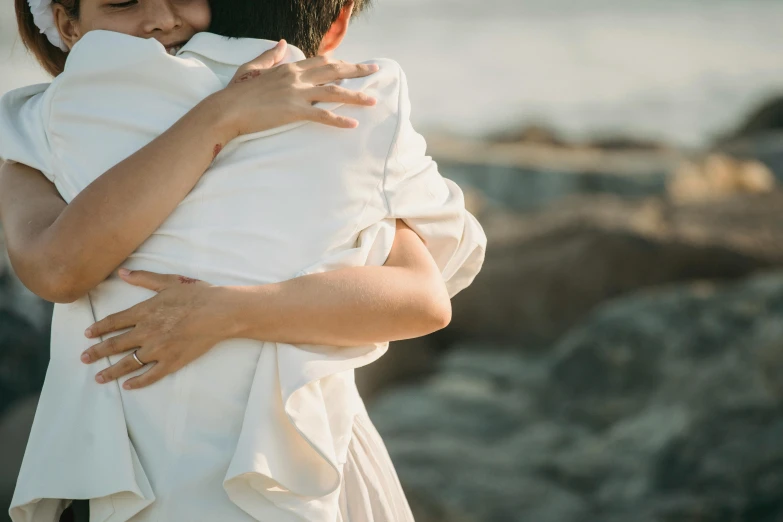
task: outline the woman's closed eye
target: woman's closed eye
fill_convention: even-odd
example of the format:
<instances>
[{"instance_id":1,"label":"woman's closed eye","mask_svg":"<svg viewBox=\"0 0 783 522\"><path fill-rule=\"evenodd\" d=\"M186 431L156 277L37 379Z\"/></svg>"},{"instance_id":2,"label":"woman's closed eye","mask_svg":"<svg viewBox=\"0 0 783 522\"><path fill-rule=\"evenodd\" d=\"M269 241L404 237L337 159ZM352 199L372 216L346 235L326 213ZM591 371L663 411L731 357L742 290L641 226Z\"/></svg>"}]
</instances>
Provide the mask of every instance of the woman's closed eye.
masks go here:
<instances>
[{"instance_id":1,"label":"woman's closed eye","mask_svg":"<svg viewBox=\"0 0 783 522\"><path fill-rule=\"evenodd\" d=\"M108 4L108 7L114 9L118 9L130 7L138 3L138 0L131 0L127 1L118 3L112 3Z\"/></svg>"}]
</instances>

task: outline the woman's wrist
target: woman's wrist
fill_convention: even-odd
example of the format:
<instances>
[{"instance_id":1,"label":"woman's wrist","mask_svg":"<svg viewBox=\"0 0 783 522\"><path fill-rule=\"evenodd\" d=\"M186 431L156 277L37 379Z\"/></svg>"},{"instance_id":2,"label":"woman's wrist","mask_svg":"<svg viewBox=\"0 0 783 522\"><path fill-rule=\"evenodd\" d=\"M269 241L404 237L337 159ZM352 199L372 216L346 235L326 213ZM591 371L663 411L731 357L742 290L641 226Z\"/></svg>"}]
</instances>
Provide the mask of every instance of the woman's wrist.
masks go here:
<instances>
[{"instance_id":1,"label":"woman's wrist","mask_svg":"<svg viewBox=\"0 0 783 522\"><path fill-rule=\"evenodd\" d=\"M254 286L213 286L209 289L211 306L214 311L212 317L216 319L215 327L219 336L224 340L239 338L258 338L264 330L265 319L269 319L270 315L267 311L274 292L274 285L256 285Z\"/></svg>"},{"instance_id":2,"label":"woman's wrist","mask_svg":"<svg viewBox=\"0 0 783 522\"><path fill-rule=\"evenodd\" d=\"M197 105L195 110L199 112L199 118L203 118L207 120L204 128L209 129L216 134L217 141L222 145L224 145L235 138L239 135L237 119L230 108L234 106L225 97L225 90L221 90L209 96Z\"/></svg>"}]
</instances>

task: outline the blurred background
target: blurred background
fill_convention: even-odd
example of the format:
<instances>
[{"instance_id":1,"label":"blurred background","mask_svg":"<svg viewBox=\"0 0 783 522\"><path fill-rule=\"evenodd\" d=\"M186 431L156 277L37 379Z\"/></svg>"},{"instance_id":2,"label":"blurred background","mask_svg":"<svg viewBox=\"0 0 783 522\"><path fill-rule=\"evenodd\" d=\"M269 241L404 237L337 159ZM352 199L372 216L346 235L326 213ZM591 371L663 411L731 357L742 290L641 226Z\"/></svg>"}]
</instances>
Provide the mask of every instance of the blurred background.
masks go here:
<instances>
[{"instance_id":1,"label":"blurred background","mask_svg":"<svg viewBox=\"0 0 783 522\"><path fill-rule=\"evenodd\" d=\"M420 340L394 344L386 357L358 375L372 417L384 437L419 522L783 522L783 191L783 2L769 0L376 0L376 7L356 22L338 56L349 61L388 56L400 62L408 74L415 124L424 133L444 175L460 183L489 237L488 260L474 284L454 299L454 320L447 330ZM46 366L51 308L26 292L4 261L0 269L0 504L8 505ZM10 0L0 0L0 92L46 79L17 41Z\"/></svg>"}]
</instances>

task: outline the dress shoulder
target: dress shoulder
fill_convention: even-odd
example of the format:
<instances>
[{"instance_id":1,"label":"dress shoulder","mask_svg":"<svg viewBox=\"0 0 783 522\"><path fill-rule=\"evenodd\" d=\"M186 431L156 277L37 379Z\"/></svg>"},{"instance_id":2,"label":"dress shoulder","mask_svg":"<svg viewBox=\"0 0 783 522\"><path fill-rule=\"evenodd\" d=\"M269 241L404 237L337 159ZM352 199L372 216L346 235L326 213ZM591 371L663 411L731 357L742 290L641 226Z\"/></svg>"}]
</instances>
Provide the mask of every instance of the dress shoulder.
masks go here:
<instances>
[{"instance_id":1,"label":"dress shoulder","mask_svg":"<svg viewBox=\"0 0 783 522\"><path fill-rule=\"evenodd\" d=\"M36 84L11 91L0 97L0 160L10 162L20 163L36 169L43 173L53 182L54 177L51 154L47 132L47 126L49 108L48 103L51 84Z\"/></svg>"}]
</instances>

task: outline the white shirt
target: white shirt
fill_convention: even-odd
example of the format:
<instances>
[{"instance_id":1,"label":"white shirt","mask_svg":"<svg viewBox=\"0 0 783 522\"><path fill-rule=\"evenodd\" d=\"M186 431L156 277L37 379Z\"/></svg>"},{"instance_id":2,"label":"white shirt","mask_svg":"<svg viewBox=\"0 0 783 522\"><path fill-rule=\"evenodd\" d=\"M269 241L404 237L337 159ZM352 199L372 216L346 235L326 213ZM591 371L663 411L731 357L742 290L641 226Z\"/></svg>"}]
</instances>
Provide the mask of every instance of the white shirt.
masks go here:
<instances>
[{"instance_id":1,"label":"white shirt","mask_svg":"<svg viewBox=\"0 0 783 522\"><path fill-rule=\"evenodd\" d=\"M227 498L256 520L334 521L338 489L353 417L362 406L353 381L353 369L378 359L388 344L349 348L299 346L242 339L226 340L186 368L143 390L124 391L119 382L97 385L93 375L119 360L117 356L86 366L78 355L96 341L86 340L82 331L95 321L150 298L154 293L111 277L77 302L54 307L50 365L10 512L14 522L54 521L64 506L60 499L91 498L95 520L126 521L150 505L163 519L190 520L183 509L209 509L220 501L207 499L218 467ZM380 100L373 109L328 103L323 106L360 121L358 129L340 130L303 121L239 138L227 144L210 169L160 228L122 264L128 268L180 274L222 285L257 285L348 266L383 265L392 246L395 219L402 219L421 236L438 265L452 296L471 283L483 263L486 238L476 220L465 209L461 189L438 173L436 164L425 153L426 143L410 124L410 106L404 73L394 61L378 59L379 73L341 83L344 87L364 92ZM105 31L87 33L69 55L66 71L49 84L15 90L0 99L0 157L42 170L68 202L106 170L153 140L205 97L224 87L238 68L275 44L260 40L231 40L200 32L173 58L158 42ZM203 485L180 491L182 481L198 475ZM298 49L290 48L288 61L305 58ZM188 444L203 448L188 459Z\"/></svg>"}]
</instances>

